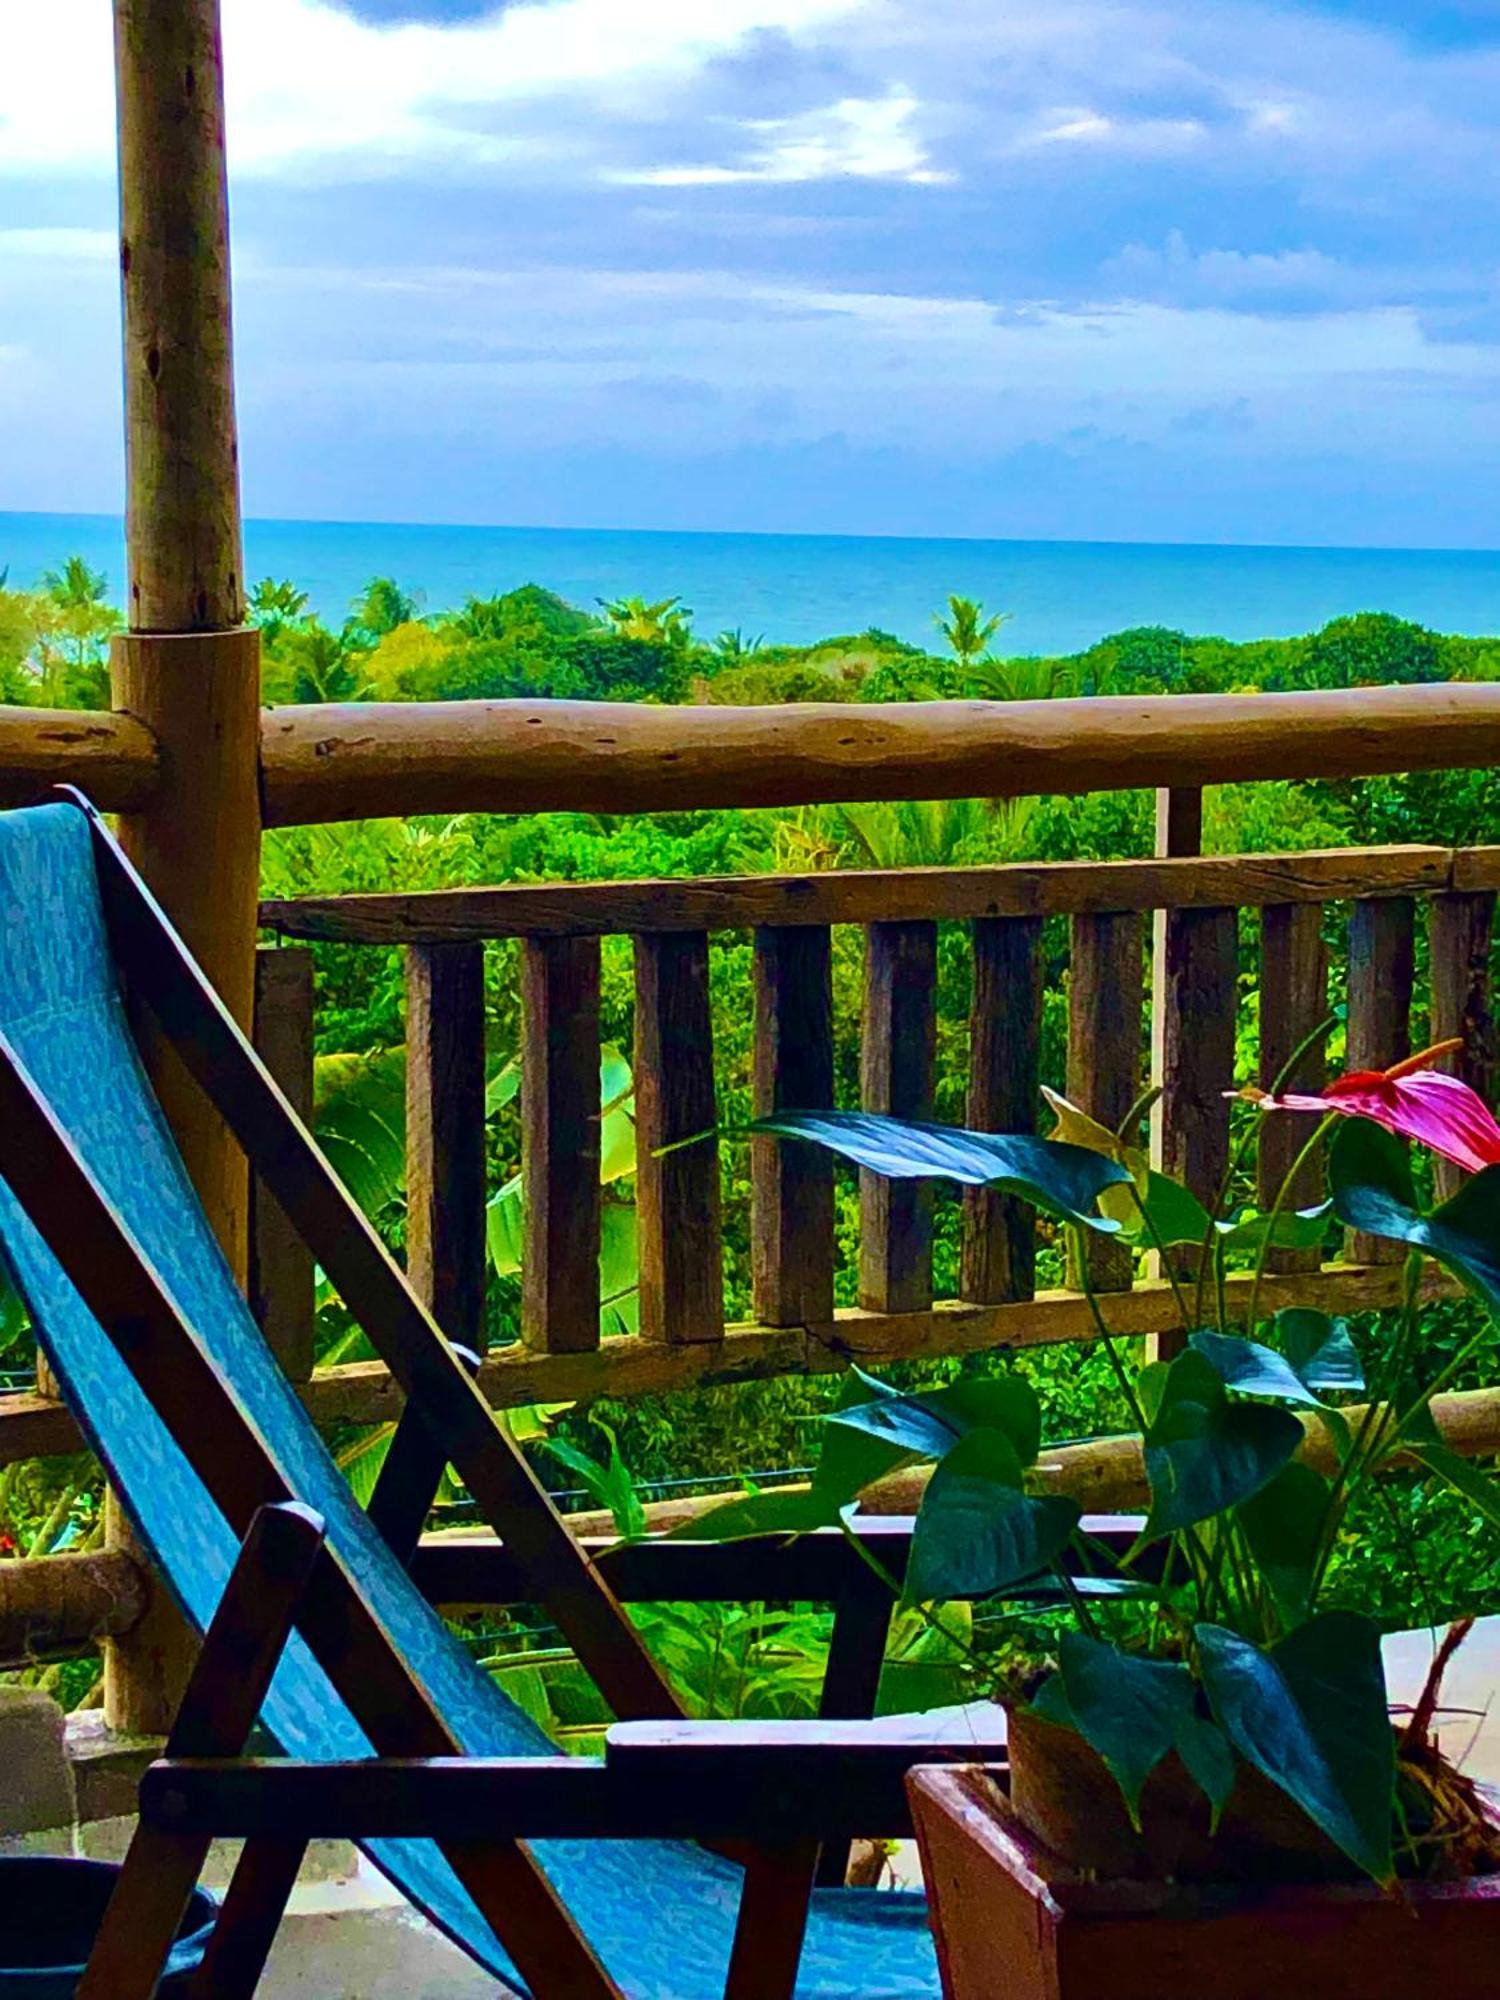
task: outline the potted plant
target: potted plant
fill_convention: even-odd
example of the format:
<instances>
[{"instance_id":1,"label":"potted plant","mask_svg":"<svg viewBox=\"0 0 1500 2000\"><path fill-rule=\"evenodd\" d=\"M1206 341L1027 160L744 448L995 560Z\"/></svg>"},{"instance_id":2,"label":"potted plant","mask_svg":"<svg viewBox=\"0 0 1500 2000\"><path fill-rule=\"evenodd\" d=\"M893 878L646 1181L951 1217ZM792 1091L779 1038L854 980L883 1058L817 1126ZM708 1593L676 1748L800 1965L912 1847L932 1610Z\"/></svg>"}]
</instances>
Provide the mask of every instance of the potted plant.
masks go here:
<instances>
[{"instance_id":1,"label":"potted plant","mask_svg":"<svg viewBox=\"0 0 1500 2000\"><path fill-rule=\"evenodd\" d=\"M1047 1657L1003 1691L1011 1715L1009 1774L952 1770L914 1774L914 1806L950 2000L1120 2000L1212 1991L1216 2000L1302 1994L1395 1995L1436 1974L1447 2000L1500 1992L1500 1830L1482 1793L1443 1757L1432 1733L1442 1667L1465 1628L1453 1630L1411 1715L1391 1718L1377 1626L1339 1581L1364 1493L1395 1460L1420 1465L1500 1527L1500 1485L1445 1446L1431 1408L1490 1329L1423 1370L1424 1275L1435 1262L1500 1317L1500 1127L1472 1089L1431 1067L1449 1043L1390 1071L1346 1076L1317 1097L1252 1097L1240 1163L1263 1116L1312 1111L1319 1121L1267 1213L1215 1213L1150 1167L1130 1141L1144 1106L1115 1134L1059 1099L1053 1138L981 1134L855 1114L781 1114L756 1129L827 1146L875 1172L997 1184L1032 1201L1066 1232L1104 1351L1141 1442L1151 1505L1134 1546L1121 1556L1086 1533L1077 1501L1049 1488L1037 1396L1020 1374L964 1378L939 1390L905 1394L855 1370L829 1420L810 1489L733 1500L691 1526L701 1536L793 1532L844 1519L861 1488L902 1463L932 1461L899 1594L910 1605L1018 1594L1058 1609ZM1405 1246L1402 1303L1391 1336L1363 1362L1346 1324L1314 1310L1259 1311L1262 1276L1274 1247L1319 1242L1334 1221ZM1086 1237L1101 1230L1158 1252L1181 1322L1176 1358L1137 1364L1089 1282ZM1453 1198L1425 1209L1415 1191L1408 1139L1456 1162L1471 1174ZM1329 1201L1294 1211L1286 1192L1319 1148L1327 1158ZM1249 1268L1248 1310L1230 1313L1229 1260Z\"/></svg>"}]
</instances>

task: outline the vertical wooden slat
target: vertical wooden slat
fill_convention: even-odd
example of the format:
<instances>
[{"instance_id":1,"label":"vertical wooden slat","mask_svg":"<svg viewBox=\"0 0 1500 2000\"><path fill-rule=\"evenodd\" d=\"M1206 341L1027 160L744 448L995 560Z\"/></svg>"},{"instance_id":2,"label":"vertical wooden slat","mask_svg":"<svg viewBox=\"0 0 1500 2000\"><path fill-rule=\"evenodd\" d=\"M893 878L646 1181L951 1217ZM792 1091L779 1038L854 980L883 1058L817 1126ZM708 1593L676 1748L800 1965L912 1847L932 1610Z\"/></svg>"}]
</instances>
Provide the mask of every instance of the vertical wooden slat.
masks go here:
<instances>
[{"instance_id":1,"label":"vertical wooden slat","mask_svg":"<svg viewBox=\"0 0 1500 2000\"><path fill-rule=\"evenodd\" d=\"M1410 1011L1414 980L1414 903L1409 897L1359 899L1351 907L1348 932L1347 1068L1383 1070L1403 1060L1410 1052ZM1355 1261L1369 1263L1399 1262L1405 1253L1400 1244L1350 1231L1347 1240L1347 1254Z\"/></svg>"},{"instance_id":2,"label":"vertical wooden slat","mask_svg":"<svg viewBox=\"0 0 1500 2000\"><path fill-rule=\"evenodd\" d=\"M521 945L522 1051L522 1162L524 1193L523 1340L541 1352L585 1352L598 1347L600 1334L600 943L597 937L525 939Z\"/></svg>"},{"instance_id":3,"label":"vertical wooden slat","mask_svg":"<svg viewBox=\"0 0 1500 2000\"><path fill-rule=\"evenodd\" d=\"M315 1273L313 1256L277 1202L258 1179L252 1179L248 1296L269 1345L291 1380L301 1382L311 1377L314 1359ZM311 1121L314 1085L313 954L310 949L272 946L257 950L253 1043L299 1117Z\"/></svg>"},{"instance_id":4,"label":"vertical wooden slat","mask_svg":"<svg viewBox=\"0 0 1500 2000\"><path fill-rule=\"evenodd\" d=\"M1143 925L1136 912L1076 916L1072 921L1069 996L1067 1094L1074 1103L1113 1131L1122 1123L1139 1093L1142 1077ZM1133 1275L1130 1248L1091 1233L1088 1246L1092 1280L1101 1289L1128 1289Z\"/></svg>"},{"instance_id":5,"label":"vertical wooden slat","mask_svg":"<svg viewBox=\"0 0 1500 2000\"><path fill-rule=\"evenodd\" d=\"M1154 855L1159 858L1175 858L1202 854L1203 794L1201 788L1159 788L1155 796ZM1152 913L1152 966L1150 1024L1150 1079L1154 1087L1164 1085L1167 1013L1160 1000L1167 987L1167 946L1169 910L1159 909ZM1159 1098L1152 1108L1150 1123L1152 1163L1161 1165L1163 1107Z\"/></svg>"},{"instance_id":6,"label":"vertical wooden slat","mask_svg":"<svg viewBox=\"0 0 1500 2000\"><path fill-rule=\"evenodd\" d=\"M1258 1080L1261 1088L1315 1092L1325 1080L1327 1064L1322 1043L1308 1050L1289 1072L1287 1067L1299 1047L1328 1016L1328 966L1321 905L1314 904L1265 905L1261 918L1261 948ZM1269 1212L1315 1124L1308 1116L1272 1115L1262 1119L1258 1135L1257 1192L1261 1212ZM1313 1205L1323 1197L1323 1163L1317 1154L1304 1163L1287 1194L1285 1206L1294 1209ZM1269 1269L1280 1271L1317 1269L1321 1260L1319 1250L1273 1250L1268 1257Z\"/></svg>"},{"instance_id":7,"label":"vertical wooden slat","mask_svg":"<svg viewBox=\"0 0 1500 2000\"><path fill-rule=\"evenodd\" d=\"M407 947L406 960L407 1269L413 1285L449 1338L481 1353L485 1350L486 1194L484 1115L485 1080L483 946L467 942Z\"/></svg>"},{"instance_id":8,"label":"vertical wooden slat","mask_svg":"<svg viewBox=\"0 0 1500 2000\"><path fill-rule=\"evenodd\" d=\"M1492 1011L1490 966L1496 897L1492 891L1438 895L1431 900L1429 923L1432 1004L1431 1041L1463 1036L1464 1050L1444 1059L1440 1066L1468 1082L1489 1104L1494 1087L1495 1025ZM1463 1170L1446 1160L1433 1160L1437 1190L1445 1197L1454 1193L1465 1178Z\"/></svg>"},{"instance_id":9,"label":"vertical wooden slat","mask_svg":"<svg viewBox=\"0 0 1500 2000\"><path fill-rule=\"evenodd\" d=\"M723 1333L723 1281L718 1148L712 1139L659 1156L658 1149L712 1130L717 1119L709 990L709 952L706 932L644 933L635 938L636 1031L635 1035L641 1336L674 1343L718 1340Z\"/></svg>"},{"instance_id":10,"label":"vertical wooden slat","mask_svg":"<svg viewBox=\"0 0 1500 2000\"><path fill-rule=\"evenodd\" d=\"M861 1075L862 1106L867 1110L913 1121L932 1118L935 1024L936 924L919 921L872 924L867 930ZM860 1302L866 1309L893 1313L925 1310L932 1300L932 1185L929 1181L893 1180L861 1171Z\"/></svg>"},{"instance_id":11,"label":"vertical wooden slat","mask_svg":"<svg viewBox=\"0 0 1500 2000\"><path fill-rule=\"evenodd\" d=\"M1230 1121L1226 1092L1234 1087L1238 952L1237 911L1224 908L1166 911L1161 985L1152 1000L1162 1025L1161 1114L1158 1159L1161 1171L1186 1186L1211 1210L1218 1199L1229 1161ZM1186 1338L1186 1329L1157 1341L1158 1358L1169 1359ZM1172 1253L1178 1269L1196 1271L1199 1253L1187 1247Z\"/></svg>"},{"instance_id":12,"label":"vertical wooden slat","mask_svg":"<svg viewBox=\"0 0 1500 2000\"><path fill-rule=\"evenodd\" d=\"M753 1262L754 1307L757 1319L765 1325L792 1326L830 1319L833 1311L834 1245L834 1189L832 1156L817 1146L759 1138L752 1142ZM818 926L766 926L755 931L755 997L754 1105L757 1117L776 1111L826 1109L833 1105L834 1074L830 932Z\"/></svg>"},{"instance_id":13,"label":"vertical wooden slat","mask_svg":"<svg viewBox=\"0 0 1500 2000\"><path fill-rule=\"evenodd\" d=\"M970 1021L970 1064L965 1118L972 1130L1033 1133L1037 1124L1041 1019L1041 919L984 917L973 925L974 982ZM1035 1224L1033 1208L1015 1197L979 1187L964 1190L961 1294L967 1301L997 1303L1031 1297L1035 1284Z\"/></svg>"}]
</instances>

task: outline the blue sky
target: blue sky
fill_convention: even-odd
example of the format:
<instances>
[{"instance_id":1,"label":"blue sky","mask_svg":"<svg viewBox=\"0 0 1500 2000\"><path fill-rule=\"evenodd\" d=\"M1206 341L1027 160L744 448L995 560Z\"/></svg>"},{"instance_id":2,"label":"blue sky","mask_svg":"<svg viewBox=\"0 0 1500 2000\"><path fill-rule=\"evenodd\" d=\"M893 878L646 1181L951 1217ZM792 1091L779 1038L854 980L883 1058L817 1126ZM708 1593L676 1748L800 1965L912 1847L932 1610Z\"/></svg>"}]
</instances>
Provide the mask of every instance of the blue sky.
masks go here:
<instances>
[{"instance_id":1,"label":"blue sky","mask_svg":"<svg viewBox=\"0 0 1500 2000\"><path fill-rule=\"evenodd\" d=\"M1500 0L1283 0L511 0L225 0L245 503L257 515L571 525L1500 547L1500 205ZM121 495L108 0L47 0L8 19L0 92L0 508L113 509Z\"/></svg>"}]
</instances>

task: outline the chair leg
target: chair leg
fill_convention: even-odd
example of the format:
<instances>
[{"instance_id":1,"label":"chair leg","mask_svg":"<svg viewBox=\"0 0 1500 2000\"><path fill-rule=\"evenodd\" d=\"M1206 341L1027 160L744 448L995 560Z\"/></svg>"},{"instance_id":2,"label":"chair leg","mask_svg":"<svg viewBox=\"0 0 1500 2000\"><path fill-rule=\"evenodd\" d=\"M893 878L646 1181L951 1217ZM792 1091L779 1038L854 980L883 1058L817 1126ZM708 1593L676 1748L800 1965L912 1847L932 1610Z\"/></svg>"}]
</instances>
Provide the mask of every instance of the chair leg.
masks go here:
<instances>
[{"instance_id":1,"label":"chair leg","mask_svg":"<svg viewBox=\"0 0 1500 2000\"><path fill-rule=\"evenodd\" d=\"M796 1985L819 1852L817 1843L802 1843L782 1849L762 1850L747 1864L725 1992L725 2000L792 2000Z\"/></svg>"},{"instance_id":2,"label":"chair leg","mask_svg":"<svg viewBox=\"0 0 1500 2000\"><path fill-rule=\"evenodd\" d=\"M873 1716L888 1637L893 1600L889 1591L873 1576L843 1597L836 1606L819 1711L821 1719L867 1719ZM849 1839L825 1841L815 1877L819 1886L840 1887L845 1883L851 1846Z\"/></svg>"},{"instance_id":3,"label":"chair leg","mask_svg":"<svg viewBox=\"0 0 1500 2000\"><path fill-rule=\"evenodd\" d=\"M168 1757L234 1756L241 1752L259 1713L323 1542L323 1522L309 1508L290 1503L261 1507L255 1515L198 1656L167 1744ZM209 1838L138 1825L75 2000L150 2000L208 1851Z\"/></svg>"},{"instance_id":4,"label":"chair leg","mask_svg":"<svg viewBox=\"0 0 1500 2000\"><path fill-rule=\"evenodd\" d=\"M447 1461L443 1447L437 1442L411 1399L399 1419L367 1506L367 1515L403 1567L409 1567L439 1487ZM472 1379L477 1378L481 1358L470 1349L455 1345L454 1351Z\"/></svg>"},{"instance_id":5,"label":"chair leg","mask_svg":"<svg viewBox=\"0 0 1500 2000\"><path fill-rule=\"evenodd\" d=\"M264 1836L247 1840L234 1872L218 1923L201 1964L188 1987L187 2000L253 2000L308 1846L305 1838Z\"/></svg>"}]
</instances>

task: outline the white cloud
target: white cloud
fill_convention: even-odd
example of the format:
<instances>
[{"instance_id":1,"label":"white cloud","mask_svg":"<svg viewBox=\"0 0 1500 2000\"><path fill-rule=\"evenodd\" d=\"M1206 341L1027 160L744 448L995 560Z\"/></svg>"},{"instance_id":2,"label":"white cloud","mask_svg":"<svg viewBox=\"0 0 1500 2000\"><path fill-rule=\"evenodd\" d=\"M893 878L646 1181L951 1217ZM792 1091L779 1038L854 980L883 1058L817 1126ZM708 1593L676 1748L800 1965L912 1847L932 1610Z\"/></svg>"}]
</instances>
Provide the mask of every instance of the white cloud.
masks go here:
<instances>
[{"instance_id":1,"label":"white cloud","mask_svg":"<svg viewBox=\"0 0 1500 2000\"><path fill-rule=\"evenodd\" d=\"M322 0L224 0L224 41L231 169L241 174L270 174L312 166L435 163L491 165L514 155L521 142L502 114L539 100L604 98L638 114L630 96L651 84L686 78L765 32L804 35L859 10L864 0L629 0L526 0L465 24L374 25ZM6 61L0 68L0 170L108 171L113 159L113 91L109 0L47 0L16 9L6 25Z\"/></svg>"},{"instance_id":2,"label":"white cloud","mask_svg":"<svg viewBox=\"0 0 1500 2000\"><path fill-rule=\"evenodd\" d=\"M1173 228L1160 246L1131 242L1102 266L1101 274L1107 283L1116 284L1128 295L1162 291L1228 300L1254 297L1346 293L1356 285L1355 275L1337 260L1317 250L1301 248L1272 252L1255 252L1218 248L1194 252L1182 231Z\"/></svg>"},{"instance_id":3,"label":"white cloud","mask_svg":"<svg viewBox=\"0 0 1500 2000\"><path fill-rule=\"evenodd\" d=\"M732 164L678 165L623 171L612 177L625 182L659 186L705 186L750 182L801 183L845 177L898 180L913 184L943 184L955 176L933 166L925 143L912 127L921 107L912 92L897 85L881 98L846 98L824 108L788 118L744 120L741 130L754 137Z\"/></svg>"},{"instance_id":4,"label":"white cloud","mask_svg":"<svg viewBox=\"0 0 1500 2000\"><path fill-rule=\"evenodd\" d=\"M1045 146L1076 145L1110 149L1145 156L1181 151L1204 138L1207 130L1201 120L1194 118L1148 118L1107 115L1094 110L1076 109L1044 114L1046 121L1017 141L1018 150Z\"/></svg>"}]
</instances>

